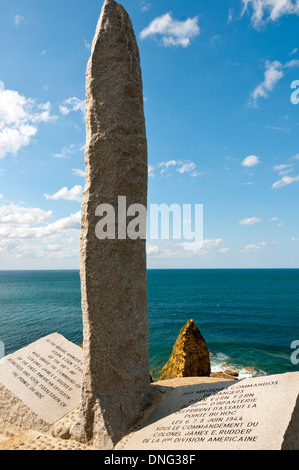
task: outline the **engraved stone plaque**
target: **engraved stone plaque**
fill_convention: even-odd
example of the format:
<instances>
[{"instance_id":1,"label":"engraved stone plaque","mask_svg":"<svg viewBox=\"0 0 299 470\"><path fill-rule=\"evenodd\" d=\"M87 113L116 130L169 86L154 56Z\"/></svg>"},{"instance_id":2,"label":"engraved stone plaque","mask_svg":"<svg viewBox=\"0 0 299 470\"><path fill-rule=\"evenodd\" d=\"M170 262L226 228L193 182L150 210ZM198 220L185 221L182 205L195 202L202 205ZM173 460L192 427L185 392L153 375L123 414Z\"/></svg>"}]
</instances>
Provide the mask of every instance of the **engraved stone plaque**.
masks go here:
<instances>
[{"instance_id":1,"label":"engraved stone plaque","mask_svg":"<svg viewBox=\"0 0 299 470\"><path fill-rule=\"evenodd\" d=\"M82 349L67 340L62 336L55 333L39 340L20 350L5 357L0 367L0 384L10 391L40 418L47 423L52 424L79 405L82 376Z\"/></svg>"}]
</instances>

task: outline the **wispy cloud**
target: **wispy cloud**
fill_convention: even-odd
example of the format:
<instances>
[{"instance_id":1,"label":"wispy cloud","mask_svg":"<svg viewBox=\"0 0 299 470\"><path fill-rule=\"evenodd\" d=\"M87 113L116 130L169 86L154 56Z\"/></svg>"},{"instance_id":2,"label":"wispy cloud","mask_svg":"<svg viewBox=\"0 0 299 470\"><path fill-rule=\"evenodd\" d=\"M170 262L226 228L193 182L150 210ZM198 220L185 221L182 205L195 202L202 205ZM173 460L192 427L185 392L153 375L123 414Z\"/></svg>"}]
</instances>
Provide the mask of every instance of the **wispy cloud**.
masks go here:
<instances>
[{"instance_id":1,"label":"wispy cloud","mask_svg":"<svg viewBox=\"0 0 299 470\"><path fill-rule=\"evenodd\" d=\"M83 170L79 169L72 169L72 171L73 175L78 176L84 178L85 178L86 174L87 173Z\"/></svg>"},{"instance_id":2,"label":"wispy cloud","mask_svg":"<svg viewBox=\"0 0 299 470\"><path fill-rule=\"evenodd\" d=\"M20 24L25 22L25 18L21 15L17 14L13 14L13 21L15 26L19 26Z\"/></svg>"},{"instance_id":3,"label":"wispy cloud","mask_svg":"<svg viewBox=\"0 0 299 470\"><path fill-rule=\"evenodd\" d=\"M159 252L159 247L156 245L147 245L147 247L146 251L148 256L157 255Z\"/></svg>"},{"instance_id":4,"label":"wispy cloud","mask_svg":"<svg viewBox=\"0 0 299 470\"><path fill-rule=\"evenodd\" d=\"M83 113L85 112L85 100L82 100L76 97L70 97L72 98L65 99L59 108L61 113L65 116L69 114L69 113L73 111L75 112L80 111Z\"/></svg>"},{"instance_id":5,"label":"wispy cloud","mask_svg":"<svg viewBox=\"0 0 299 470\"><path fill-rule=\"evenodd\" d=\"M144 0L141 0L139 5L140 5L141 10L144 12L148 11L151 6L151 5L148 1Z\"/></svg>"},{"instance_id":6,"label":"wispy cloud","mask_svg":"<svg viewBox=\"0 0 299 470\"><path fill-rule=\"evenodd\" d=\"M250 98L253 105L257 107L257 102L259 98L268 98L269 94L274 88L279 81L285 76L282 70L282 64L278 61L271 62L267 60L265 66L264 81L258 85L252 93Z\"/></svg>"},{"instance_id":7,"label":"wispy cloud","mask_svg":"<svg viewBox=\"0 0 299 470\"><path fill-rule=\"evenodd\" d=\"M277 172L278 172L279 175L283 176L287 174L288 174L293 171L293 165L291 164L281 164L273 167L273 170Z\"/></svg>"},{"instance_id":8,"label":"wispy cloud","mask_svg":"<svg viewBox=\"0 0 299 470\"><path fill-rule=\"evenodd\" d=\"M92 46L92 44L88 41L85 39L84 40L84 45L86 49L86 50L90 51Z\"/></svg>"},{"instance_id":9,"label":"wispy cloud","mask_svg":"<svg viewBox=\"0 0 299 470\"><path fill-rule=\"evenodd\" d=\"M45 198L48 200L65 200L73 202L81 202L82 198L83 191L83 187L81 185L77 185L70 189L66 187L65 187L59 190L59 191L52 195L44 194Z\"/></svg>"},{"instance_id":10,"label":"wispy cloud","mask_svg":"<svg viewBox=\"0 0 299 470\"><path fill-rule=\"evenodd\" d=\"M148 175L150 178L154 178L155 176L155 170L154 166L150 165L148 167Z\"/></svg>"},{"instance_id":11,"label":"wispy cloud","mask_svg":"<svg viewBox=\"0 0 299 470\"><path fill-rule=\"evenodd\" d=\"M176 245L178 246L182 246L186 250L195 254L205 255L212 251L214 249L218 247L223 241L223 239L218 238L220 239L206 239L201 242L186 242L179 244Z\"/></svg>"},{"instance_id":12,"label":"wispy cloud","mask_svg":"<svg viewBox=\"0 0 299 470\"><path fill-rule=\"evenodd\" d=\"M242 225L247 225L249 226L254 225L261 222L261 219L257 217L252 217L250 218L244 219L239 222L241 226Z\"/></svg>"},{"instance_id":13,"label":"wispy cloud","mask_svg":"<svg viewBox=\"0 0 299 470\"><path fill-rule=\"evenodd\" d=\"M173 167L177 173L182 174L188 174L192 177L197 177L202 175L203 173L199 171L196 170L197 167L195 163L189 160L169 160L171 161L159 162L158 166L160 170L160 175L168 175L172 173L170 171ZM152 166L152 170L153 172L153 168Z\"/></svg>"},{"instance_id":14,"label":"wispy cloud","mask_svg":"<svg viewBox=\"0 0 299 470\"><path fill-rule=\"evenodd\" d=\"M249 104L255 107L258 107L258 101L261 97L265 99L269 97L269 93L273 91L275 87L284 76L285 76L284 69L294 68L299 66L299 60L294 59L283 64L277 60L272 62L267 60L265 63L264 80L255 88L250 97Z\"/></svg>"},{"instance_id":15,"label":"wispy cloud","mask_svg":"<svg viewBox=\"0 0 299 470\"><path fill-rule=\"evenodd\" d=\"M292 173L294 172L295 168L296 162L293 163L289 163L276 165L273 168L274 171L278 173L278 175L282 177L281 178L272 184L272 189L279 189L297 182L299 182L299 175L293 174ZM296 155L291 159L293 160L297 160L297 155Z\"/></svg>"},{"instance_id":16,"label":"wispy cloud","mask_svg":"<svg viewBox=\"0 0 299 470\"><path fill-rule=\"evenodd\" d=\"M258 29L263 25L271 21L276 21L280 18L285 15L289 15L294 14L299 15L299 4L298 0L292 1L294 0L241 0L244 8L243 9L242 16L251 8L252 13L251 20L254 27Z\"/></svg>"},{"instance_id":17,"label":"wispy cloud","mask_svg":"<svg viewBox=\"0 0 299 470\"><path fill-rule=\"evenodd\" d=\"M154 19L140 34L141 39L161 37L161 44L166 47L174 46L189 47L191 40L200 34L200 28L198 25L198 16L182 21L174 19L171 12L170 12Z\"/></svg>"},{"instance_id":18,"label":"wispy cloud","mask_svg":"<svg viewBox=\"0 0 299 470\"><path fill-rule=\"evenodd\" d=\"M62 150L58 153L54 153L51 155L55 158L62 159L69 159L71 155L79 151L83 151L84 150L84 146L75 144L69 144L71 145L64 146Z\"/></svg>"},{"instance_id":19,"label":"wispy cloud","mask_svg":"<svg viewBox=\"0 0 299 470\"><path fill-rule=\"evenodd\" d=\"M183 166L179 166L181 167L177 169L177 172L181 174L187 173L191 173L196 170L196 166L194 162L186 162L181 165Z\"/></svg>"},{"instance_id":20,"label":"wispy cloud","mask_svg":"<svg viewBox=\"0 0 299 470\"><path fill-rule=\"evenodd\" d=\"M299 175L295 176L284 176L279 180L275 182L272 186L272 189L279 189L281 188L289 185L296 182L299 182Z\"/></svg>"},{"instance_id":21,"label":"wispy cloud","mask_svg":"<svg viewBox=\"0 0 299 470\"><path fill-rule=\"evenodd\" d=\"M233 20L234 15L234 11L233 8L230 8L228 14L228 19L227 23L230 24Z\"/></svg>"},{"instance_id":22,"label":"wispy cloud","mask_svg":"<svg viewBox=\"0 0 299 470\"><path fill-rule=\"evenodd\" d=\"M280 227L284 225L284 223L279 221L278 217L272 217L268 220L271 222L276 223L277 226Z\"/></svg>"}]
</instances>

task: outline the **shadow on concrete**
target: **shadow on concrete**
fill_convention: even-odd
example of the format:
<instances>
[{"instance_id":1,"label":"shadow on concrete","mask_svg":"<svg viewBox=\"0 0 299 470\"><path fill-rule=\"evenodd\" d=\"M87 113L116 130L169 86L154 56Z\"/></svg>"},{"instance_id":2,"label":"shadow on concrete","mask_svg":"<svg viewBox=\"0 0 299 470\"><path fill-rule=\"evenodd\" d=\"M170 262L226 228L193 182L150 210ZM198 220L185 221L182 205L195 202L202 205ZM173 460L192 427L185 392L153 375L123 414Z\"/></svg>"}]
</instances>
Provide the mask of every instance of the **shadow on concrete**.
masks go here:
<instances>
[{"instance_id":1,"label":"shadow on concrete","mask_svg":"<svg viewBox=\"0 0 299 470\"><path fill-rule=\"evenodd\" d=\"M299 450L299 397L298 395L296 403L295 408L292 415L289 426L284 436L284 439L281 450Z\"/></svg>"}]
</instances>

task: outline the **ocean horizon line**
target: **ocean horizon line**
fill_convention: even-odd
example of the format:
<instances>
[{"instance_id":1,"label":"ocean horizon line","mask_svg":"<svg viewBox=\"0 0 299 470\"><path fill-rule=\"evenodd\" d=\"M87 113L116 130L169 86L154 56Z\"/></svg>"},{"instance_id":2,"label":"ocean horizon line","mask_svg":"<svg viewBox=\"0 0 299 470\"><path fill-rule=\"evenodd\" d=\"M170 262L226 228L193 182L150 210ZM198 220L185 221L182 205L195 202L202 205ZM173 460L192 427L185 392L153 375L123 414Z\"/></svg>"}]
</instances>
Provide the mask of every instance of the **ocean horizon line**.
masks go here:
<instances>
[{"instance_id":1,"label":"ocean horizon line","mask_svg":"<svg viewBox=\"0 0 299 470\"><path fill-rule=\"evenodd\" d=\"M291 268L275 267L277 268L269 267L256 267L234 268L216 268L213 267L209 268L147 268L147 271L214 271L252 271L256 270L263 271L271 271L275 270L286 271L294 271L299 270L299 268ZM80 272L80 268L66 269L61 268L57 269L53 268L54 269L0 269L0 273L11 272Z\"/></svg>"}]
</instances>

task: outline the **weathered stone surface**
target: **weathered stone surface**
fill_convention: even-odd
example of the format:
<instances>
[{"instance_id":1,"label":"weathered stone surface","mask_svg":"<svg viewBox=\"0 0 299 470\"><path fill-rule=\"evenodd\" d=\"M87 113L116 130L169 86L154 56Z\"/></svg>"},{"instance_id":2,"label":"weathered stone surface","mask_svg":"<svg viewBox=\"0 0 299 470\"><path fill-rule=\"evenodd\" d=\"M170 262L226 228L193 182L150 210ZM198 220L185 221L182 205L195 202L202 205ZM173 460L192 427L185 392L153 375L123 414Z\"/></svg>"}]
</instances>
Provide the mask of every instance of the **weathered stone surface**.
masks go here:
<instances>
[{"instance_id":1,"label":"weathered stone surface","mask_svg":"<svg viewBox=\"0 0 299 470\"><path fill-rule=\"evenodd\" d=\"M33 343L11 355L6 356L0 368L0 424L12 425L17 429L32 429L44 432L50 429L51 425L79 405L82 376L82 350L59 334L52 334Z\"/></svg>"},{"instance_id":2,"label":"weathered stone surface","mask_svg":"<svg viewBox=\"0 0 299 470\"><path fill-rule=\"evenodd\" d=\"M24 431L26 432L19 433L1 440L1 433L0 436L0 450L19 451L56 451L60 450L65 451L94 451L95 449L91 447L88 447L73 440L66 441L61 439L54 438L51 436L45 434L41 434L34 431Z\"/></svg>"},{"instance_id":3,"label":"weathered stone surface","mask_svg":"<svg viewBox=\"0 0 299 470\"><path fill-rule=\"evenodd\" d=\"M182 329L175 343L172 354L168 362L162 370L160 380L175 379L173 378L204 376L209 377L211 372L210 358L208 349L204 339L195 324L193 320L189 320L185 326Z\"/></svg>"},{"instance_id":4,"label":"weathered stone surface","mask_svg":"<svg viewBox=\"0 0 299 470\"><path fill-rule=\"evenodd\" d=\"M81 405L81 416L72 433L75 437L84 442L93 442L99 449L111 449L140 417L150 400L150 383L148 349L147 276L146 269L146 241L141 239L131 240L123 233L125 239L118 239L118 224L116 228L116 239L99 240L96 236L96 226L100 219L95 215L98 204L109 204L117 209L119 195L126 198L128 207L133 204L141 204L147 208L147 188L148 170L147 147L143 101L143 91L139 52L131 20L122 6L113 0L105 0L93 43L91 56L87 69L86 100L86 123L87 133L86 156L86 183L82 206L81 255L81 281L84 334L84 372Z\"/></svg>"},{"instance_id":5,"label":"weathered stone surface","mask_svg":"<svg viewBox=\"0 0 299 470\"><path fill-rule=\"evenodd\" d=\"M299 372L245 379L240 381L223 381L217 383L217 379L207 378L177 379L158 383L175 389L165 393L165 398L135 432L119 443L118 449L127 451L132 450L173 450L177 451L204 450L299 450L299 401L298 397L299 387Z\"/></svg>"},{"instance_id":6,"label":"weathered stone surface","mask_svg":"<svg viewBox=\"0 0 299 470\"><path fill-rule=\"evenodd\" d=\"M69 413L59 420L52 426L51 431L51 435L56 438L63 439L67 440L71 438L72 433L71 431L72 429L75 425L78 420L80 408L78 405L78 407L73 410L73 411Z\"/></svg>"}]
</instances>

